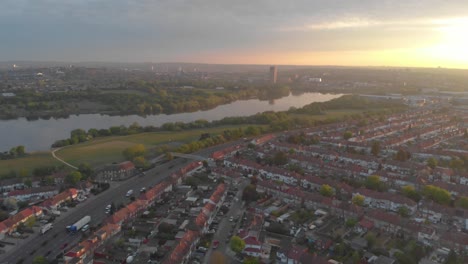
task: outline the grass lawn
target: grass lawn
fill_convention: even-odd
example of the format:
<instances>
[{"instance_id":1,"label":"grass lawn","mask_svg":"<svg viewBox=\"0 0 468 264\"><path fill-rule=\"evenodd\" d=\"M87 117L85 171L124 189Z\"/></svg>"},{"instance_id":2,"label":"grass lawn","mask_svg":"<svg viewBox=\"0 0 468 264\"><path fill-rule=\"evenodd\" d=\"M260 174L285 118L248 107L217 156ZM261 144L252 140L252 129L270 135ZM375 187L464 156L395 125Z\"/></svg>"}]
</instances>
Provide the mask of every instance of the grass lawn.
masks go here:
<instances>
[{"instance_id":1,"label":"grass lawn","mask_svg":"<svg viewBox=\"0 0 468 264\"><path fill-rule=\"evenodd\" d=\"M124 160L122 153L124 149L136 144L144 144L148 150L154 149L159 145L172 142L190 142L199 138L202 133L209 133L213 135L218 134L227 129L231 129L240 127L242 126L227 126L223 127L192 130L177 132L158 132L146 133L124 136L119 136L100 138L76 145L66 147L56 152L57 156L76 166L82 163L88 163L93 166L100 166L114 162L120 162Z\"/></svg>"},{"instance_id":2,"label":"grass lawn","mask_svg":"<svg viewBox=\"0 0 468 264\"><path fill-rule=\"evenodd\" d=\"M15 159L7 160L0 160L0 176L9 173L10 171L14 171L18 172L24 168L30 174L34 168L41 167L56 165L60 165L61 163L55 160L49 152L37 152L32 154L25 157Z\"/></svg>"}]
</instances>

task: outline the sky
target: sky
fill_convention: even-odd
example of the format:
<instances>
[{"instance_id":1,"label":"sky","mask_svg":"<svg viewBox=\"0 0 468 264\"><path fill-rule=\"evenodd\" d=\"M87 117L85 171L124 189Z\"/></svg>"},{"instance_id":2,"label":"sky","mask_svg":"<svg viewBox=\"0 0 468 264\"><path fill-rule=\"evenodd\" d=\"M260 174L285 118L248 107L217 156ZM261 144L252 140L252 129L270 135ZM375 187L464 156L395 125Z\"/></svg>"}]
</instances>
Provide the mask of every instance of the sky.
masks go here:
<instances>
[{"instance_id":1,"label":"sky","mask_svg":"<svg viewBox=\"0 0 468 264\"><path fill-rule=\"evenodd\" d=\"M369 66L398 66L468 68L468 0L256 0L42 0L0 0L0 61L19 60L64 61L162 62L187 62L233 64L344 65Z\"/></svg>"}]
</instances>

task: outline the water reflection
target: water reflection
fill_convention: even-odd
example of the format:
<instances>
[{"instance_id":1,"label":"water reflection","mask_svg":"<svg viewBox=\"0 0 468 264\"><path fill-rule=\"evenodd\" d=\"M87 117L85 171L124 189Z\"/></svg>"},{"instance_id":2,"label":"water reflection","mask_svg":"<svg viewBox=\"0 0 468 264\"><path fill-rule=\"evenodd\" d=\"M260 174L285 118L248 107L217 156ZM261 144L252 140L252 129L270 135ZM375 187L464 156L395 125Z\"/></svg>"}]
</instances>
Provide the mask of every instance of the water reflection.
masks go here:
<instances>
[{"instance_id":1,"label":"water reflection","mask_svg":"<svg viewBox=\"0 0 468 264\"><path fill-rule=\"evenodd\" d=\"M12 120L6 120L0 121L0 135L2 139L0 142L0 151L5 151L15 146L22 145L26 146L26 151L31 151L48 150L53 142L60 139L68 138L70 132L74 129L81 128L87 130L91 128L100 129L123 125L128 126L135 122L143 126L159 126L165 123L172 122L191 122L200 119L204 119L209 121L218 120L230 116L247 116L266 111L284 111L294 107L299 108L313 102L323 102L342 96L336 94L304 93L300 95L288 94L290 95L279 99L271 99L267 101L263 101L256 99L237 101L226 105L222 105L210 110L194 112L190 113L150 115L145 117L135 115L121 116L114 116L95 114L91 114L73 115L66 118L30 119L23 118Z\"/></svg>"}]
</instances>

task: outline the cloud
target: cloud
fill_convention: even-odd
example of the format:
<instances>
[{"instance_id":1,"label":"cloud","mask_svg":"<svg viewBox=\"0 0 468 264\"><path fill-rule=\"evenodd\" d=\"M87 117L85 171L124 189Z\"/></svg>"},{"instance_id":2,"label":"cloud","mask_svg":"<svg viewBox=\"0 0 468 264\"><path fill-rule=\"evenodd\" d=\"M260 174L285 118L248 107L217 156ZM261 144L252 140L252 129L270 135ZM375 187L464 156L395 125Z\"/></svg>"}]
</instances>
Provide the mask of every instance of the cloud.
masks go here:
<instances>
[{"instance_id":1,"label":"cloud","mask_svg":"<svg viewBox=\"0 0 468 264\"><path fill-rule=\"evenodd\" d=\"M468 9L468 1L418 0L395 1L389 0L297 0L293 1L247 0L69 0L2 0L0 11L0 34L5 37L0 44L0 60L19 59L86 60L179 60L186 56L215 52L260 52L265 49L271 52L329 50L353 50L385 48L399 48L423 41L432 41L437 37L432 28L444 26L429 21L447 19L453 17L463 17Z\"/></svg>"}]
</instances>

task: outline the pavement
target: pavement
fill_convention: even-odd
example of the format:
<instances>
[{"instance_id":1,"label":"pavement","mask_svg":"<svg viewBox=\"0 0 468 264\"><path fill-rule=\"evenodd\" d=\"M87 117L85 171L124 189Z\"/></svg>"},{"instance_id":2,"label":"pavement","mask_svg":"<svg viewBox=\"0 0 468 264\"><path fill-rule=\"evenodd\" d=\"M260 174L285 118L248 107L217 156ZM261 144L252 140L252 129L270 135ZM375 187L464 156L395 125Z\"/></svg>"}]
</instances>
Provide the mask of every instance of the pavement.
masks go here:
<instances>
[{"instance_id":1,"label":"pavement","mask_svg":"<svg viewBox=\"0 0 468 264\"><path fill-rule=\"evenodd\" d=\"M66 226L70 225L87 215L91 216L91 221L90 226L96 226L102 223L108 216L105 212L105 207L109 204L113 203L117 205L121 203L127 204L130 200L125 195L129 189L133 189L137 196L142 187L149 187L159 183L168 177L174 172L192 161L184 159L175 159L149 170L142 176L133 177L125 181L112 183L109 189L95 196L93 195L83 202L63 213L54 221L52 229L43 235L36 233L25 239L17 239L17 245L12 249L0 255L0 264L14 264L22 259L24 263L32 263L35 256L45 256L50 251L47 257L52 260L63 251L62 246L66 243L65 253L81 241L82 237L82 231L72 235L66 232ZM243 141L235 141L197 151L195 154L207 157L213 152L242 142Z\"/></svg>"}]
</instances>

